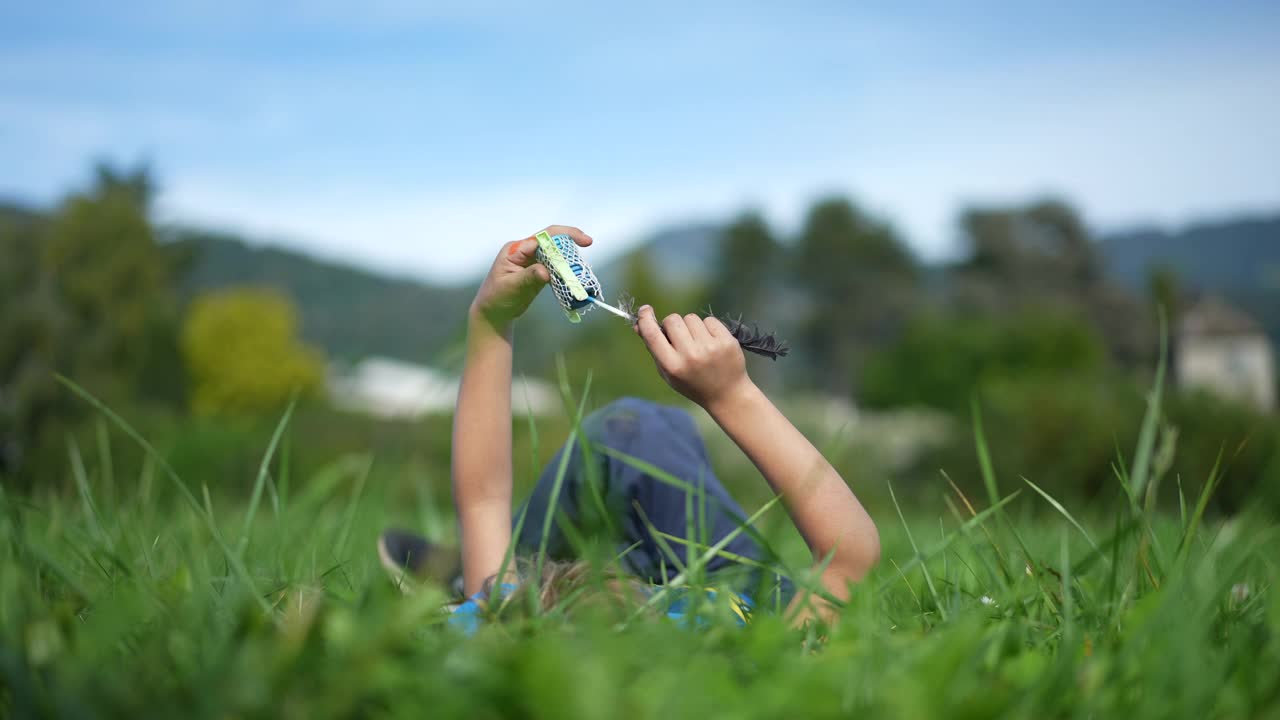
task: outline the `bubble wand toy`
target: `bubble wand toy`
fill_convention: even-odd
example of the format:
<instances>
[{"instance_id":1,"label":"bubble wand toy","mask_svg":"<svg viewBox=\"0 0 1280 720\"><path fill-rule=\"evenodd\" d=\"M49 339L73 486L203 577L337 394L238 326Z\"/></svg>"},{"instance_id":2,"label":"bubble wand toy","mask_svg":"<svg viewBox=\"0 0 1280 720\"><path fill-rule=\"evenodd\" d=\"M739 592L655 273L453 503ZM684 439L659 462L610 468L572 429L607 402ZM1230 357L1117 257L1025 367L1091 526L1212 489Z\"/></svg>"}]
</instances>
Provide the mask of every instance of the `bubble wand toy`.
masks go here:
<instances>
[{"instance_id":1,"label":"bubble wand toy","mask_svg":"<svg viewBox=\"0 0 1280 720\"><path fill-rule=\"evenodd\" d=\"M634 324L637 320L633 314L608 304L602 298L603 292L601 284L590 267L578 252L577 246L568 235L551 236L544 230L535 235L538 245L536 259L550 270L552 290L571 323L580 323L582 315L595 305Z\"/></svg>"},{"instance_id":2,"label":"bubble wand toy","mask_svg":"<svg viewBox=\"0 0 1280 720\"><path fill-rule=\"evenodd\" d=\"M535 258L550 271L552 289L557 300L571 323L580 323L583 315L593 307L599 307L625 320L634 327L638 320L634 311L634 299L624 295L616 307L604 301L602 285L572 239L566 235L551 235L543 230L535 235L538 246ZM722 317L720 319L745 351L775 360L787 356L790 350L786 343L777 339L772 333L761 332L756 325L744 322L742 318Z\"/></svg>"}]
</instances>

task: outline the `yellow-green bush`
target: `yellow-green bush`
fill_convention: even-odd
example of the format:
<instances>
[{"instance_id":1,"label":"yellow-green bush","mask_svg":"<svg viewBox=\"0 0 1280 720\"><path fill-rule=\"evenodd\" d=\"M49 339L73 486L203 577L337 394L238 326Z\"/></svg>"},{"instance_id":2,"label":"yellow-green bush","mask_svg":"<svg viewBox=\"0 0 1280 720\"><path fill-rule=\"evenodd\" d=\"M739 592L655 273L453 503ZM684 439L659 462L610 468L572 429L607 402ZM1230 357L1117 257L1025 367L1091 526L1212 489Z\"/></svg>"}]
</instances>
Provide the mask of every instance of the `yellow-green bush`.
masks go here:
<instances>
[{"instance_id":1,"label":"yellow-green bush","mask_svg":"<svg viewBox=\"0 0 1280 720\"><path fill-rule=\"evenodd\" d=\"M324 362L319 352L302 344L299 338L296 310L287 298L268 290L241 288L207 294L197 298L191 305L182 330L181 345L192 383L191 406L197 414L255 415L279 410L295 392L304 397L321 391L324 375Z\"/></svg>"}]
</instances>

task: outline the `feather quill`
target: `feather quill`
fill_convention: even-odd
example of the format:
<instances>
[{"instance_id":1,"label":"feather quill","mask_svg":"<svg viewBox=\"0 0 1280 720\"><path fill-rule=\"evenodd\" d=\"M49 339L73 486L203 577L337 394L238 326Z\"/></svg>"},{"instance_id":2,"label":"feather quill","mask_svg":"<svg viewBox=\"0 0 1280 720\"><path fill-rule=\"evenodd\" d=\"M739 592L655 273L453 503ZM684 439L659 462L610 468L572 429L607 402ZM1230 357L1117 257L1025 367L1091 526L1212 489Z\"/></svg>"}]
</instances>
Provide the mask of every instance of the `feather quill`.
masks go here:
<instances>
[{"instance_id":1,"label":"feather quill","mask_svg":"<svg viewBox=\"0 0 1280 720\"><path fill-rule=\"evenodd\" d=\"M718 318L736 339L744 351L763 356L775 361L781 357L786 357L790 351L790 347L785 341L778 339L774 333L761 331L756 323L745 323L740 316L736 318L726 315ZM635 311L636 299L627 293L619 295L617 307L623 312L630 316L633 325L639 320ZM716 316L709 311L709 316Z\"/></svg>"},{"instance_id":2,"label":"feather quill","mask_svg":"<svg viewBox=\"0 0 1280 720\"><path fill-rule=\"evenodd\" d=\"M790 347L786 342L778 339L774 333L761 331L755 323L745 323L740 316L736 318L725 316L719 318L738 341L744 351L750 352L776 361L779 357L785 357L790 353Z\"/></svg>"}]
</instances>

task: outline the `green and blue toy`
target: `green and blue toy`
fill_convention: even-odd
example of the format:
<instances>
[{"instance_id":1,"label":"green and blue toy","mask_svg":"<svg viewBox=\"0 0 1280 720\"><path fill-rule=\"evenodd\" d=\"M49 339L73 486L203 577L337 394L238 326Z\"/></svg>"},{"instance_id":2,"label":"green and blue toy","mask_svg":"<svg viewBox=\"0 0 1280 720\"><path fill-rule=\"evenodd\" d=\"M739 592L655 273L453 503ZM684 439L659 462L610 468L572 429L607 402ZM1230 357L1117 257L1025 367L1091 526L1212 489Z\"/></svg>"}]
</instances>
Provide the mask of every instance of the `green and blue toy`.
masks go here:
<instances>
[{"instance_id":1,"label":"green and blue toy","mask_svg":"<svg viewBox=\"0 0 1280 720\"><path fill-rule=\"evenodd\" d=\"M622 309L604 302L602 285L590 266L580 253L576 243L566 234L551 235L544 230L535 235L538 245L536 259L550 270L552 290L570 322L580 323L583 315L593 307L599 307L635 325L637 319L632 308L634 301L624 300L618 302ZM789 349L786 343L777 339L772 333L761 332L756 325L744 323L741 317L726 317L719 318L746 351L775 360L788 354Z\"/></svg>"}]
</instances>

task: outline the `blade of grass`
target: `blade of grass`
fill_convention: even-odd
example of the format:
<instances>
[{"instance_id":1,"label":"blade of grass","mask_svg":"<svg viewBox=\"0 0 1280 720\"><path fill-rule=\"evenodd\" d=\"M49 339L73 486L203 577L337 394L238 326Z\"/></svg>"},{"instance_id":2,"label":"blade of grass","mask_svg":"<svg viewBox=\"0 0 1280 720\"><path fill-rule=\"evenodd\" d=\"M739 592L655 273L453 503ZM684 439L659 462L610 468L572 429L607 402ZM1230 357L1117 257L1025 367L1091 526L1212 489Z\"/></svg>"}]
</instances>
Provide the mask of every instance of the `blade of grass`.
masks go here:
<instances>
[{"instance_id":1,"label":"blade of grass","mask_svg":"<svg viewBox=\"0 0 1280 720\"><path fill-rule=\"evenodd\" d=\"M528 379L522 372L521 376L521 386L525 408L524 414L530 437L531 452L530 465L532 472L537 473L539 466L539 452L540 446L538 428L535 418L532 401L529 395L529 384Z\"/></svg>"},{"instance_id":2,"label":"blade of grass","mask_svg":"<svg viewBox=\"0 0 1280 720\"><path fill-rule=\"evenodd\" d=\"M981 551L977 542L970 541L969 548L972 555L977 558L989 576L988 582L993 586L998 586L1003 590L1007 590L1009 585L1008 580L1003 574L1006 570L1002 567L994 567L986 553ZM963 526L966 520L951 498L944 496L944 500L955 521ZM962 528L957 534L968 539L969 531ZM944 532L941 542L946 542L949 534Z\"/></svg>"},{"instance_id":3,"label":"blade of grass","mask_svg":"<svg viewBox=\"0 0 1280 720\"><path fill-rule=\"evenodd\" d=\"M789 626L793 626L798 618L803 613L811 613L816 617L819 610L813 604L815 597L837 608L845 607L846 602L834 597L821 583L821 579L835 556L835 548L831 549L818 563L793 580L798 587L797 594L801 601L796 602L784 618L784 622Z\"/></svg>"},{"instance_id":4,"label":"blade of grass","mask_svg":"<svg viewBox=\"0 0 1280 720\"><path fill-rule=\"evenodd\" d=\"M364 466L357 476L345 511L343 523L338 539L334 547L334 560L342 561L346 551L351 531L362 495L368 478L371 472L374 461L372 457L367 457Z\"/></svg>"},{"instance_id":5,"label":"blade of grass","mask_svg":"<svg viewBox=\"0 0 1280 720\"><path fill-rule=\"evenodd\" d=\"M1111 568L1117 560L1119 549L1127 538L1141 529L1141 521L1116 512L1113 533L1099 543L1097 550L1092 550L1080 561L1075 564L1078 574L1092 567L1092 564L1101 560ZM1109 554L1110 560L1099 557L1105 554Z\"/></svg>"},{"instance_id":6,"label":"blade of grass","mask_svg":"<svg viewBox=\"0 0 1280 720\"><path fill-rule=\"evenodd\" d=\"M286 433L282 441L282 447L280 453L280 461L278 488L282 508L287 510L290 499L292 444L292 433Z\"/></svg>"},{"instance_id":7,"label":"blade of grass","mask_svg":"<svg viewBox=\"0 0 1280 720\"><path fill-rule=\"evenodd\" d=\"M58 381L105 416L123 432L141 447L147 455L160 467L194 512L203 519L205 525L232 567L263 612L274 621L278 621L265 599L257 592L252 578L241 560L222 539L213 515L209 514L182 481L173 468L163 456L126 421L92 394L73 381L60 374L54 375Z\"/></svg>"},{"instance_id":8,"label":"blade of grass","mask_svg":"<svg viewBox=\"0 0 1280 720\"><path fill-rule=\"evenodd\" d=\"M1003 585L1006 590L1011 581L1011 572L1004 554L991 531L984 521L978 524L995 552L999 562L1000 576ZM941 474L964 504L971 518L978 515L973 505L945 470L939 470ZM957 516L958 521L963 521Z\"/></svg>"},{"instance_id":9,"label":"blade of grass","mask_svg":"<svg viewBox=\"0 0 1280 720\"><path fill-rule=\"evenodd\" d=\"M597 462L599 455L590 437L585 432L578 434L577 440L583 469L583 481L598 518L604 522L607 532L614 534L619 534L615 519L607 507L602 490L601 463Z\"/></svg>"},{"instance_id":10,"label":"blade of grass","mask_svg":"<svg viewBox=\"0 0 1280 720\"><path fill-rule=\"evenodd\" d=\"M636 541L615 555L611 562L612 565L618 565L633 551L643 544L641 541Z\"/></svg>"},{"instance_id":11,"label":"blade of grass","mask_svg":"<svg viewBox=\"0 0 1280 720\"><path fill-rule=\"evenodd\" d=\"M309 480L294 501L289 504L288 511L291 515L302 516L314 514L320 506L329 501L344 478L358 473L369 459L367 455L355 454L347 454L329 463L318 470Z\"/></svg>"},{"instance_id":12,"label":"blade of grass","mask_svg":"<svg viewBox=\"0 0 1280 720\"><path fill-rule=\"evenodd\" d=\"M898 502L891 482L887 482L891 500L899 517L915 557L921 557L921 553ZM928 589L943 620L947 621L947 612L938 594L931 574L928 568L927 562L922 561L920 564Z\"/></svg>"},{"instance_id":13,"label":"blade of grass","mask_svg":"<svg viewBox=\"0 0 1280 720\"><path fill-rule=\"evenodd\" d=\"M1185 495L1181 479L1181 475L1176 475L1176 483L1178 492L1179 508L1179 516L1180 528L1185 532L1188 520Z\"/></svg>"},{"instance_id":14,"label":"blade of grass","mask_svg":"<svg viewBox=\"0 0 1280 720\"><path fill-rule=\"evenodd\" d=\"M1225 448L1220 448L1216 461L1203 487L1194 510L1178 545L1175 564L1179 568L1184 567L1189 555L1192 541L1198 531L1211 496L1220 480L1220 474Z\"/></svg>"},{"instance_id":15,"label":"blade of grass","mask_svg":"<svg viewBox=\"0 0 1280 720\"><path fill-rule=\"evenodd\" d=\"M261 462L251 495L237 547L237 552L243 555L248 546L253 524L268 476L272 459L293 413L296 405L296 397L291 399L283 415L275 428Z\"/></svg>"},{"instance_id":16,"label":"blade of grass","mask_svg":"<svg viewBox=\"0 0 1280 720\"><path fill-rule=\"evenodd\" d=\"M727 533L723 538L694 560L693 567L704 565L738 536L744 532L744 528L755 522L767 512L781 502L781 496L776 495L749 517L746 523ZM633 621L665 599L669 595L671 590L683 586L688 579L690 570L685 571L679 574L656 593L643 605L631 619Z\"/></svg>"},{"instance_id":17,"label":"blade of grass","mask_svg":"<svg viewBox=\"0 0 1280 720\"><path fill-rule=\"evenodd\" d=\"M897 563L895 559L890 558L890 562L913 598L915 600L920 611L921 619L923 621L926 610L920 597L911 585L902 568Z\"/></svg>"},{"instance_id":18,"label":"blade of grass","mask_svg":"<svg viewBox=\"0 0 1280 720\"><path fill-rule=\"evenodd\" d=\"M1167 323L1163 309L1159 314L1160 329L1160 353L1154 382L1147 399L1147 407L1140 429L1137 447L1131 467L1130 482L1135 500L1142 497L1148 483L1160 419L1168 352Z\"/></svg>"},{"instance_id":19,"label":"blade of grass","mask_svg":"<svg viewBox=\"0 0 1280 720\"><path fill-rule=\"evenodd\" d=\"M913 557L901 567L905 571L913 569L916 565L929 559L938 553L942 552L961 534L981 524L984 520L997 513L1006 505L1020 496L1020 489L1002 499L997 506L986 508L964 524L958 529L952 532L943 540L925 552ZM883 592L886 586L882 585L877 591Z\"/></svg>"},{"instance_id":20,"label":"blade of grass","mask_svg":"<svg viewBox=\"0 0 1280 720\"><path fill-rule=\"evenodd\" d=\"M769 571L790 579L791 575L789 570L776 565L769 564L753 558L730 552L726 550L717 551L715 556L743 565ZM705 551L710 550L712 546L696 540L690 540L654 529L656 536L669 542L691 547L696 551Z\"/></svg>"},{"instance_id":21,"label":"blade of grass","mask_svg":"<svg viewBox=\"0 0 1280 720\"><path fill-rule=\"evenodd\" d=\"M508 543L508 548L499 567L497 578L507 578L509 568L513 567L515 560L515 552L517 542L521 535L528 513L528 506L526 503L519 511L512 532L512 542ZM505 603L499 609L499 611L507 606Z\"/></svg>"},{"instance_id":22,"label":"blade of grass","mask_svg":"<svg viewBox=\"0 0 1280 720\"><path fill-rule=\"evenodd\" d=\"M116 491L113 459L108 429L104 421L99 416L95 423L95 431L103 489L105 495L110 498L116 498ZM112 501L107 501L108 507L112 505Z\"/></svg>"},{"instance_id":23,"label":"blade of grass","mask_svg":"<svg viewBox=\"0 0 1280 720\"><path fill-rule=\"evenodd\" d=\"M24 538L20 542L25 552L38 562L49 570L79 599L83 602L88 602L91 596L86 589L79 581L77 574L70 571L52 554L28 538Z\"/></svg>"},{"instance_id":24,"label":"blade of grass","mask_svg":"<svg viewBox=\"0 0 1280 720\"><path fill-rule=\"evenodd\" d=\"M1067 532L1064 528L1061 534L1060 545L1061 549L1062 617L1062 630L1064 650L1064 659L1069 660L1074 657L1075 627L1075 602L1072 590L1072 572Z\"/></svg>"},{"instance_id":25,"label":"blade of grass","mask_svg":"<svg viewBox=\"0 0 1280 720\"><path fill-rule=\"evenodd\" d=\"M1105 555L1101 553L1101 549L1098 544L1094 541L1087 531L1069 512L1061 503L1037 485L1025 477L1020 478L1039 494L1073 526L1077 529L1090 545L1093 550L1098 553L1100 557L1106 559Z\"/></svg>"},{"instance_id":26,"label":"blade of grass","mask_svg":"<svg viewBox=\"0 0 1280 720\"><path fill-rule=\"evenodd\" d=\"M111 547L111 542L103 527L100 516L89 485L87 475L78 445L72 436L68 435L67 440L69 457L73 475L82 504L84 513L89 524L91 532L95 539L104 546Z\"/></svg>"},{"instance_id":27,"label":"blade of grass","mask_svg":"<svg viewBox=\"0 0 1280 720\"><path fill-rule=\"evenodd\" d=\"M1139 509L1136 497L1131 486L1129 470L1119 443L1119 437L1113 437L1116 456L1111 465L1112 471L1125 493L1132 510L1136 511Z\"/></svg>"},{"instance_id":28,"label":"blade of grass","mask_svg":"<svg viewBox=\"0 0 1280 720\"><path fill-rule=\"evenodd\" d=\"M551 528L557 509L575 439L582 434L581 424L593 376L588 372L581 397L572 413L573 425L554 478L546 512L544 516L539 541L538 554L536 560L536 576L542 577L545 557L549 541ZM568 408L573 408L572 388L569 383L566 367L562 356L557 356L557 360L562 398Z\"/></svg>"},{"instance_id":29,"label":"blade of grass","mask_svg":"<svg viewBox=\"0 0 1280 720\"><path fill-rule=\"evenodd\" d=\"M618 460L660 482L687 492L692 492L693 485L644 460L613 448L601 447L600 452L605 455ZM770 541L754 527L747 527L744 531L761 549L767 559L781 561L781 555L777 553ZM734 509L726 506L713 497L708 497L718 513L722 513L732 519L736 525L742 526L746 521L744 517Z\"/></svg>"},{"instance_id":30,"label":"blade of grass","mask_svg":"<svg viewBox=\"0 0 1280 720\"><path fill-rule=\"evenodd\" d=\"M694 498L697 515L696 526L697 538L702 545L711 545L710 530L707 520L706 466L699 466L699 476L696 486L697 492ZM698 584L706 584L708 580L706 566L699 570ZM714 556L711 560L718 559Z\"/></svg>"},{"instance_id":31,"label":"blade of grass","mask_svg":"<svg viewBox=\"0 0 1280 720\"><path fill-rule=\"evenodd\" d=\"M972 406L972 411L974 422L975 444L982 476L992 502L992 507L999 507L996 502L999 498L998 485L982 422L980 408L975 397ZM1021 552L1025 566L1036 583L1042 598L1051 611L1057 612L1056 605L1042 583L1041 574L1035 560L1021 534L1005 512L1000 510L999 515L1005 527L1013 537Z\"/></svg>"},{"instance_id":32,"label":"blade of grass","mask_svg":"<svg viewBox=\"0 0 1280 720\"><path fill-rule=\"evenodd\" d=\"M693 548L696 543L680 541L686 545L686 561L682 562L677 554L668 543L667 539L679 540L673 536L661 532L651 521L639 501L633 501L633 506L650 535L655 540L664 556L674 563L678 570L683 572L693 560Z\"/></svg>"},{"instance_id":33,"label":"blade of grass","mask_svg":"<svg viewBox=\"0 0 1280 720\"><path fill-rule=\"evenodd\" d=\"M1111 550L1112 556L1108 578L1108 597L1110 617L1108 625L1113 625L1120 614L1121 606L1116 600L1116 593L1119 587L1119 556L1121 547L1123 543L1122 526L1122 513L1117 510L1115 514L1115 527L1112 538L1113 544ZM1131 517L1129 517L1132 527L1137 528L1138 522Z\"/></svg>"},{"instance_id":34,"label":"blade of grass","mask_svg":"<svg viewBox=\"0 0 1280 720\"><path fill-rule=\"evenodd\" d=\"M156 466L154 459L148 453L144 458L138 481L138 499L143 507L149 507L151 504L151 495L154 485Z\"/></svg>"},{"instance_id":35,"label":"blade of grass","mask_svg":"<svg viewBox=\"0 0 1280 720\"><path fill-rule=\"evenodd\" d=\"M987 492L990 505L996 507L1000 500L998 484L985 435L980 407L975 397L971 405L971 411L975 440L975 446L978 458L982 478Z\"/></svg>"},{"instance_id":36,"label":"blade of grass","mask_svg":"<svg viewBox=\"0 0 1280 720\"><path fill-rule=\"evenodd\" d=\"M273 518L279 519L281 512L281 508L280 497L277 486L272 476L268 473L266 487L271 504Z\"/></svg>"},{"instance_id":37,"label":"blade of grass","mask_svg":"<svg viewBox=\"0 0 1280 720\"><path fill-rule=\"evenodd\" d=\"M684 491L685 538L702 540L701 536L697 534L697 530L695 526L694 499L693 488ZM692 566L695 556L692 546L685 545L686 556L684 566L681 572ZM697 577L691 579L694 585L700 584L701 578ZM696 607L691 609L696 613Z\"/></svg>"}]
</instances>

